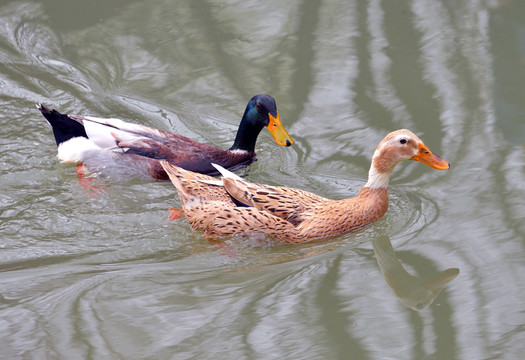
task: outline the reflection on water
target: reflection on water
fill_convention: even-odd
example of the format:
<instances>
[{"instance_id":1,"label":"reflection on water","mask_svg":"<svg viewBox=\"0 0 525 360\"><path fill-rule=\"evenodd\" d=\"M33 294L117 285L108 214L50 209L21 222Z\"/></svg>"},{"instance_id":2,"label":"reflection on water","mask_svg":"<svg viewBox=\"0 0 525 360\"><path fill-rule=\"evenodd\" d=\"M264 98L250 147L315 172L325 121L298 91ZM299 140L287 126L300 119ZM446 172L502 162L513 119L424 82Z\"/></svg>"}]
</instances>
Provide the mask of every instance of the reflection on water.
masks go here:
<instances>
[{"instance_id":1,"label":"reflection on water","mask_svg":"<svg viewBox=\"0 0 525 360\"><path fill-rule=\"evenodd\" d=\"M523 40L525 12L523 1L434 0L268 1L93 1L83 4L62 0L25 0L0 4L0 96L2 103L0 160L0 345L4 358L208 358L211 351L218 358L359 358L448 359L523 358L525 210L525 164ZM329 198L347 198L364 184L375 145L391 130L408 127L453 166L440 176L426 167L401 165L392 174L390 207L385 217L363 231L300 247L251 246L233 238L219 245L205 241L183 221L167 222L167 209L178 204L172 185L139 181L95 181L101 192L89 197L73 172L56 161L52 133L33 105L41 102L76 113L119 118L170 131L226 149L231 143L247 98L256 93L271 93L278 103L280 115L295 143L291 148L276 149L268 133L262 135L256 149L259 161L239 173L251 181L305 189ZM381 276L372 245L391 239L401 263L408 273L430 279L449 263L462 271L423 311L413 311L398 302ZM404 296L395 280L402 278L424 290L424 285L401 269L390 254L380 265L398 296Z\"/></svg>"},{"instance_id":2,"label":"reflection on water","mask_svg":"<svg viewBox=\"0 0 525 360\"><path fill-rule=\"evenodd\" d=\"M435 274L429 279L424 280L407 272L397 257L388 236L377 237L372 239L372 243L375 255L382 274L393 293L400 301L404 305L415 310L421 310L427 307L434 301L446 284L455 278L459 273L459 269L455 268L451 268Z\"/></svg>"}]
</instances>

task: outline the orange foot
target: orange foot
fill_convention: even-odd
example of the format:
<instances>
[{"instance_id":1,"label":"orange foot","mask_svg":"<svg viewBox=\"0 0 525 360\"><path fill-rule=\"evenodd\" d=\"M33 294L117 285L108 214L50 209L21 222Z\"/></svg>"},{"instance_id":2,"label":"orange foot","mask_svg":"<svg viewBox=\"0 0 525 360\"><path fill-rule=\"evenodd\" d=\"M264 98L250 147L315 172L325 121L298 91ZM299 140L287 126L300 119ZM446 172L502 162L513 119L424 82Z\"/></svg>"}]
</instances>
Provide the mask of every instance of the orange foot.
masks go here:
<instances>
[{"instance_id":1,"label":"orange foot","mask_svg":"<svg viewBox=\"0 0 525 360\"><path fill-rule=\"evenodd\" d=\"M77 168L76 173L79 178L84 178L86 176L87 170L84 166L83 164L79 164Z\"/></svg>"},{"instance_id":2,"label":"orange foot","mask_svg":"<svg viewBox=\"0 0 525 360\"><path fill-rule=\"evenodd\" d=\"M172 221L176 219L181 218L183 213L183 209L181 208L172 208L168 209L169 212L168 221Z\"/></svg>"},{"instance_id":3,"label":"orange foot","mask_svg":"<svg viewBox=\"0 0 525 360\"><path fill-rule=\"evenodd\" d=\"M103 193L103 189L98 185L95 184L95 179L93 178L85 177L89 172L82 164L77 167L76 173L79 179L77 180L82 187L87 193L85 194L89 197L93 196L97 196Z\"/></svg>"}]
</instances>

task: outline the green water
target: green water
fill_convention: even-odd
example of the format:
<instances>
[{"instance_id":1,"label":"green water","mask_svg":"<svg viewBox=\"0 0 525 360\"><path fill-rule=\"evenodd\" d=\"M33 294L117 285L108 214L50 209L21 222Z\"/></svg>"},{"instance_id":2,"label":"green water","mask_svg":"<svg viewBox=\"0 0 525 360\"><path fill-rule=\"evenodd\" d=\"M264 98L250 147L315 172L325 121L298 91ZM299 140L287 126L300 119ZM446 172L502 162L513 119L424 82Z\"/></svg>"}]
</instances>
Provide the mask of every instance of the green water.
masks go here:
<instances>
[{"instance_id":1,"label":"green water","mask_svg":"<svg viewBox=\"0 0 525 360\"><path fill-rule=\"evenodd\" d=\"M379 1L109 1L21 0L0 4L0 288L0 359L522 359L525 355L525 66L525 5L519 0L497 1ZM182 219L167 222L168 208L180 205L171 183L138 180L93 178L87 186L77 178L74 167L58 163L52 131L33 104L40 102L66 113L118 118L174 132L223 148L230 146L248 99L259 92L274 95L282 122L296 142L291 148L278 147L264 129L256 146L258 161L239 173L251 181L300 188L331 198L352 197L366 181L371 155L382 137L395 128L411 128L432 150L452 163L450 171L437 171L413 161L397 166L390 183L390 206L386 216L366 229L325 241L297 246L254 243L241 238L218 243L205 241ZM426 291L440 273L453 279L433 294Z\"/></svg>"}]
</instances>

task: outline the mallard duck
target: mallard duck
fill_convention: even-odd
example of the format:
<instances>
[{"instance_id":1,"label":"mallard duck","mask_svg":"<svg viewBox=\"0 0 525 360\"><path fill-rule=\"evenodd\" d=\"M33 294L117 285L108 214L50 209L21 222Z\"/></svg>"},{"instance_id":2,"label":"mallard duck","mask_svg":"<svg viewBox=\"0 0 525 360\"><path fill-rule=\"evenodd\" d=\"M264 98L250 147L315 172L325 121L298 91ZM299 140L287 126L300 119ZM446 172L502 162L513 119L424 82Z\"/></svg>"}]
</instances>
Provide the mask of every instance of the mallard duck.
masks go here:
<instances>
[{"instance_id":1,"label":"mallard duck","mask_svg":"<svg viewBox=\"0 0 525 360\"><path fill-rule=\"evenodd\" d=\"M278 145L290 146L293 142L280 121L274 98L268 95L260 94L253 97L247 105L232 146L227 150L200 143L179 135L116 119L105 119L88 116L70 115L62 114L55 110L51 110L40 103L37 107L52 127L58 149L58 157L63 163L75 164L90 172L101 172L112 175L145 175L157 180L168 180L168 176L160 165L159 160L165 160L170 163L191 171L215 176L218 172L211 162L233 171L248 165L256 159L255 144L258 136L263 127L267 127Z\"/></svg>"},{"instance_id":2,"label":"mallard duck","mask_svg":"<svg viewBox=\"0 0 525 360\"><path fill-rule=\"evenodd\" d=\"M212 239L247 233L262 233L274 239L289 243L300 243L344 233L361 228L382 217L388 206L388 184L390 176L396 164L404 160L416 160L436 169L443 170L449 169L450 165L447 161L432 153L418 137L409 130L402 129L390 133L380 142L373 155L367 183L362 188L356 197L342 200L331 200L306 191L291 188L250 183L225 169L216 165L222 176L221 180L187 171L161 160L161 163L178 192L182 206L182 211L194 230L202 230L205 238Z\"/></svg>"}]
</instances>

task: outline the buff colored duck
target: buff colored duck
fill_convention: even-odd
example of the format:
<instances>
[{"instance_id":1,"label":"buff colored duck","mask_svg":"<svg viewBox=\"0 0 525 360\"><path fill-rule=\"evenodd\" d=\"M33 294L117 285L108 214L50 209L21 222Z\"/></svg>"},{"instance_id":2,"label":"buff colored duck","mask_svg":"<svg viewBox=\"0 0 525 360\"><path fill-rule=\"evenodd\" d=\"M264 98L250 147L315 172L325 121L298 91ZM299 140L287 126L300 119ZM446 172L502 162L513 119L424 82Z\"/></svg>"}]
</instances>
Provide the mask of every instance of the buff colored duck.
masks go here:
<instances>
[{"instance_id":1,"label":"buff colored duck","mask_svg":"<svg viewBox=\"0 0 525 360\"><path fill-rule=\"evenodd\" d=\"M390 176L396 164L404 160L416 160L438 170L447 170L451 166L447 161L432 153L418 137L409 130L401 129L390 133L380 142L373 155L368 180L356 197L342 200L331 200L303 190L284 187L272 186L251 183L216 165L222 176L221 180L187 171L163 161L161 163L178 192L183 208L183 213L194 230L203 231L204 238L213 239L244 233L263 233L279 241L296 244L344 233L361 228L382 217L388 208L388 184Z\"/></svg>"},{"instance_id":2,"label":"buff colored duck","mask_svg":"<svg viewBox=\"0 0 525 360\"><path fill-rule=\"evenodd\" d=\"M293 142L280 121L274 98L263 93L253 97L247 105L232 146L227 150L200 143L179 135L116 119L107 119L85 116L62 114L55 110L51 110L40 103L37 107L52 127L58 149L58 158L65 163L79 165L79 174L85 172L99 172L109 175L132 176L142 175L159 180L168 180L168 176L158 161L163 160L189 170L205 174L216 175L218 170L210 164L215 163L232 171L247 166L256 159L255 144L261 130L266 126L278 145L290 146Z\"/></svg>"}]
</instances>

